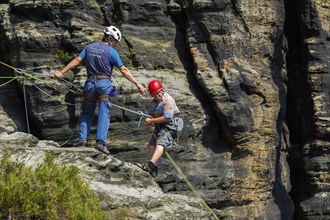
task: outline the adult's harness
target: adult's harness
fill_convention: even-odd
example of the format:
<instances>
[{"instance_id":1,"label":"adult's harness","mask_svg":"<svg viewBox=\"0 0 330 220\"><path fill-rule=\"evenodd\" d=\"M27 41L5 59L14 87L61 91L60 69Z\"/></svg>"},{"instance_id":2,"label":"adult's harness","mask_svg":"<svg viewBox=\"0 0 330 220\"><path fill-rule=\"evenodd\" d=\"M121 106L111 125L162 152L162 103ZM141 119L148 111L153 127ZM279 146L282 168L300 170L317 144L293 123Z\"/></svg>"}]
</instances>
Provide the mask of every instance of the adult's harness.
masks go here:
<instances>
[{"instance_id":1,"label":"adult's harness","mask_svg":"<svg viewBox=\"0 0 330 220\"><path fill-rule=\"evenodd\" d=\"M95 99L90 98L90 96L89 91L84 91L84 95L83 95L85 102L90 104L94 104L98 102L110 102L110 97L112 97L118 94L118 93L115 86L113 84L110 76L104 75L91 75L93 76L89 77L87 81L93 81L94 87L97 91L97 98ZM96 85L96 81L101 79L109 79L111 83L111 88L109 93L108 94L104 94L100 92Z\"/></svg>"}]
</instances>

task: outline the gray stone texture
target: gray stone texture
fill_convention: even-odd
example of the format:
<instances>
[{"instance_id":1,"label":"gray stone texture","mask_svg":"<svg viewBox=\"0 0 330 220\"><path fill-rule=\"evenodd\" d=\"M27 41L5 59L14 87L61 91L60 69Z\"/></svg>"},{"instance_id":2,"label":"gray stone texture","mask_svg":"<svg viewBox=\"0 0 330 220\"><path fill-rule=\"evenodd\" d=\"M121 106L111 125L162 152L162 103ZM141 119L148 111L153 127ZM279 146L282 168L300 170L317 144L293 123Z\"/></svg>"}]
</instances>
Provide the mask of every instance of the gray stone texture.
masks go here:
<instances>
[{"instance_id":1,"label":"gray stone texture","mask_svg":"<svg viewBox=\"0 0 330 220\"><path fill-rule=\"evenodd\" d=\"M183 115L185 126L177 145L169 152L208 204L221 219L330 219L329 194L330 101L329 60L329 1L319 0L290 1L278 0L193 1L173 0L162 1L126 0L121 1L67 0L10 0L0 3L0 60L13 67L31 71L32 77L22 77L21 72L0 64L0 76L20 76L17 80L0 87L0 149L6 146L13 149L14 156L32 166L40 161L47 150L56 154L58 163L78 165L86 179L92 179L91 186L100 196L105 209L131 207L139 218L152 219L210 219L211 215L200 203L166 157L162 158L159 165L159 176L153 179L133 164L148 161L146 145L150 137L142 122L139 128L139 115L112 106L111 111L111 126L109 132L109 149L112 155L105 158L92 148L79 149L71 147L76 136L82 98L76 88L69 83L55 80L51 76L78 54L86 44L101 40L103 29L111 24L117 26L125 37L117 49L123 61L137 79L146 86L151 79L159 79L165 87L166 91L174 97ZM138 94L136 88L115 71L113 77L120 94L113 99L113 103L131 110L144 112L151 96ZM81 65L65 75L65 79L81 89L86 78L85 66ZM131 61L126 55L130 47L134 47L137 56ZM88 143L90 147L95 146L95 127L92 128L92 136ZM56 54L61 51L68 52L68 57L60 57ZM9 80L0 77L0 86ZM26 110L29 116L29 127L26 123Z\"/></svg>"}]
</instances>

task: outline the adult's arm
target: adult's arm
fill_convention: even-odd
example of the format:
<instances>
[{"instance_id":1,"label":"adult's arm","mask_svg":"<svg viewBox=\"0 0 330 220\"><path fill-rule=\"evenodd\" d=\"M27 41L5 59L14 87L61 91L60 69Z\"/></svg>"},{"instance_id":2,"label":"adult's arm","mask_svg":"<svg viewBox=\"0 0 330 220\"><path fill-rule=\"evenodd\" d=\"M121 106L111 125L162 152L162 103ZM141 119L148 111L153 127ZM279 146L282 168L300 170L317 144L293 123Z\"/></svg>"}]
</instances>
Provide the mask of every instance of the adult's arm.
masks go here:
<instances>
[{"instance_id":1,"label":"adult's arm","mask_svg":"<svg viewBox=\"0 0 330 220\"><path fill-rule=\"evenodd\" d=\"M74 68L79 65L82 60L83 59L79 56L78 56L75 58L60 71L55 73L54 76L54 78L58 79L62 77L66 72Z\"/></svg>"},{"instance_id":2,"label":"adult's arm","mask_svg":"<svg viewBox=\"0 0 330 220\"><path fill-rule=\"evenodd\" d=\"M124 77L135 85L138 89L141 94L143 94L147 92L147 91L135 78L129 70L124 66L122 66L118 68L121 73Z\"/></svg>"}]
</instances>

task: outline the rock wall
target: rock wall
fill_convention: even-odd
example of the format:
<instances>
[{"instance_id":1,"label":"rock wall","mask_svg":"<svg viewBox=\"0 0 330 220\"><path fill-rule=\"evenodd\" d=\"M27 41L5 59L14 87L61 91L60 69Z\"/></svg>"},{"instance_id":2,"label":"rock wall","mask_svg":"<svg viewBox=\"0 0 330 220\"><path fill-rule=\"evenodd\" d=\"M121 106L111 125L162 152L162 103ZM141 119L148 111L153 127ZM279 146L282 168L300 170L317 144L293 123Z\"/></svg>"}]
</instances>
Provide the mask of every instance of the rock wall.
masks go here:
<instances>
[{"instance_id":1,"label":"rock wall","mask_svg":"<svg viewBox=\"0 0 330 220\"><path fill-rule=\"evenodd\" d=\"M296 219L302 219L327 218L325 216L329 216L329 196L330 189L329 185L330 179L329 171L330 123L329 112L330 95L329 78L330 69L329 38L330 28L328 22L330 18L329 10L330 6L330 1L293 1L287 4L288 11L296 11L296 14L288 14L287 31L289 47L287 59L288 63L288 108L287 115L290 132L290 143L291 141L289 162L290 162L293 185L291 194L296 204Z\"/></svg>"},{"instance_id":2,"label":"rock wall","mask_svg":"<svg viewBox=\"0 0 330 220\"><path fill-rule=\"evenodd\" d=\"M73 136L64 147L49 150L58 152L58 161L66 161L65 152L71 152L69 156L90 163L96 153L73 153L82 149L68 148L73 141L80 112L81 95L69 90L70 84L52 79L52 74L76 56L87 43L100 40L104 27L111 24L119 27L125 38L118 50L126 66L130 68L138 80L146 85L152 78L160 79L170 94L174 96L185 120L184 131L171 154L211 208L222 218L235 219L253 218L262 219L307 219L329 217L329 165L328 155L329 137L329 52L329 27L326 22L329 18L329 2L307 0L301 4L296 1L248 1L242 0L228 1L183 1L178 0L156 1L60 1L26 1L12 0L0 4L0 59L14 67L32 71L35 78L20 78L1 88L0 124L2 139L1 144L16 148L15 139L39 153L38 140L29 145L22 132L30 130L32 134L40 139L54 140L61 144ZM109 133L109 148L114 157L126 162L145 162L148 158L145 146L150 136L143 128L138 127L139 116L114 107L111 110L111 127ZM182 195L194 196L187 186L176 173L168 159L163 157L159 165L160 175L154 179L164 193L173 192ZM114 80L121 94L113 99L114 103L136 111L144 111L150 97L138 95L132 86L115 71ZM108 188L113 182L103 181L92 186L104 190L110 197L102 198L106 208L119 208L121 203L111 203L108 198L118 194L114 188ZM82 65L66 75L68 81L79 87L84 83L86 72ZM110 172L101 178L113 177L124 181L131 169L120 169L124 174ZM97 161L111 171L113 164L121 163L113 157ZM10 68L0 65L1 76L20 75ZM187 211L182 219L196 219L207 218L207 214L196 215ZM157 219L158 211L147 205L148 215L144 218ZM135 60L131 60L125 55L131 46L136 52ZM16 149L16 157L21 158L31 150ZM30 126L26 125L24 106L26 100ZM129 179L126 187L133 191L137 188ZM68 57L58 56L59 52L68 52ZM1 85L9 80L1 78ZM93 145L95 140L91 138L89 145ZM175 219L176 208L171 215ZM133 201L127 205L135 207ZM126 196L119 198L124 201Z\"/></svg>"}]
</instances>

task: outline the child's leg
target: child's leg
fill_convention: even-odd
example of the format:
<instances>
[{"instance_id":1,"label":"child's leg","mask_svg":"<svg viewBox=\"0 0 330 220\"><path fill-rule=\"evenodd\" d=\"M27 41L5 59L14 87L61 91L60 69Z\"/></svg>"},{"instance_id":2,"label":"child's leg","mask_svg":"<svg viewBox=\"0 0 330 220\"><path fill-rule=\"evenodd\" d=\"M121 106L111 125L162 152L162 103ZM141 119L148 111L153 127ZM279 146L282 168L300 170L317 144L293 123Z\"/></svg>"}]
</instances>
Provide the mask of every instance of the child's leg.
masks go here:
<instances>
[{"instance_id":1,"label":"child's leg","mask_svg":"<svg viewBox=\"0 0 330 220\"><path fill-rule=\"evenodd\" d=\"M148 145L149 157L150 161L154 153L156 147L153 145Z\"/></svg>"},{"instance_id":2,"label":"child's leg","mask_svg":"<svg viewBox=\"0 0 330 220\"><path fill-rule=\"evenodd\" d=\"M156 165L159 159L160 159L164 152L164 146L160 145L156 145L155 149L154 147L153 150L153 154L150 155L152 155L150 159L151 162L155 165Z\"/></svg>"}]
</instances>

